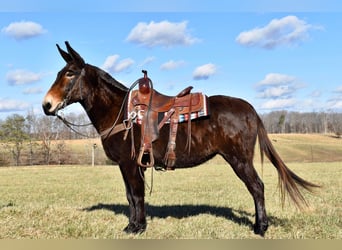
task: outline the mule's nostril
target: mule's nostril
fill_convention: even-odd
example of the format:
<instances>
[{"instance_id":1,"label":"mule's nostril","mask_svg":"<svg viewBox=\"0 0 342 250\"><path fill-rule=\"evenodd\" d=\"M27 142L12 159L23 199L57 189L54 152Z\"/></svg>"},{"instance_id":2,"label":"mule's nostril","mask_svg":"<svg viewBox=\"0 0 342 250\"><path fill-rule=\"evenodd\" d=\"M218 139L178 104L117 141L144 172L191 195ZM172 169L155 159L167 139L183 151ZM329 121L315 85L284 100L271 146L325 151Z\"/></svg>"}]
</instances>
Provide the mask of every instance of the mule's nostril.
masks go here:
<instances>
[{"instance_id":1,"label":"mule's nostril","mask_svg":"<svg viewBox=\"0 0 342 250\"><path fill-rule=\"evenodd\" d=\"M51 110L50 109L52 106L50 102L48 102L44 104L44 108L47 110Z\"/></svg>"},{"instance_id":2,"label":"mule's nostril","mask_svg":"<svg viewBox=\"0 0 342 250\"><path fill-rule=\"evenodd\" d=\"M49 109L50 110L52 106L53 105L49 102L44 102L42 106L45 114L47 115L51 114L50 113Z\"/></svg>"}]
</instances>

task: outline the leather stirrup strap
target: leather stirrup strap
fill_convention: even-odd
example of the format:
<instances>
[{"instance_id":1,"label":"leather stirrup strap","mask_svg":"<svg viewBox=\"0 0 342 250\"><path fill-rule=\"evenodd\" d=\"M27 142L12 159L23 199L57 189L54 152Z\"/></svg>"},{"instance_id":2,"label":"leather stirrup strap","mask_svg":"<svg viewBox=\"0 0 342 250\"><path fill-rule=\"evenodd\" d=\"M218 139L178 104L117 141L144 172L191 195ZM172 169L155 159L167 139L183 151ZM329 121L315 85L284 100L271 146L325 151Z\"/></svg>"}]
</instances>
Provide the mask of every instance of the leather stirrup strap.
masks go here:
<instances>
[{"instance_id":1,"label":"leather stirrup strap","mask_svg":"<svg viewBox=\"0 0 342 250\"><path fill-rule=\"evenodd\" d=\"M176 161L176 156L175 152L176 146L176 140L178 125L179 114L179 110L177 108L171 117L170 125L170 129L169 140L167 151L165 155L164 162L167 167L168 170L174 170L174 166Z\"/></svg>"},{"instance_id":2,"label":"leather stirrup strap","mask_svg":"<svg viewBox=\"0 0 342 250\"><path fill-rule=\"evenodd\" d=\"M190 155L191 145L191 122L192 106L192 94L187 95L189 96L189 108L188 117L189 115L188 121L188 125L187 138L187 142L185 148L189 149L188 150L188 155Z\"/></svg>"}]
</instances>

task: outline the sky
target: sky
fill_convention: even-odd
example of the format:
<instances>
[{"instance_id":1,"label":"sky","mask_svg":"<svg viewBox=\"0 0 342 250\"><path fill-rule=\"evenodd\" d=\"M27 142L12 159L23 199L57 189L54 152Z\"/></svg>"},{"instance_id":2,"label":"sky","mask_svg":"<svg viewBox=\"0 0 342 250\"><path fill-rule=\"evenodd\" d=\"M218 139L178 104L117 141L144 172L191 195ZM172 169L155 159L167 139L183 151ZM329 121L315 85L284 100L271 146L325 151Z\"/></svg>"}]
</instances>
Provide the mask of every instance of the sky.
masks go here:
<instances>
[{"instance_id":1,"label":"sky","mask_svg":"<svg viewBox=\"0 0 342 250\"><path fill-rule=\"evenodd\" d=\"M253 105L259 114L279 110L306 112L342 112L342 1L336 1L293 1L254 1L250 0L234 1L213 1L177 0L165 2L154 0L139 0L111 1L107 0L87 1L66 1L12 0L0 5L0 120L14 113L25 115L30 111L43 116L41 104L46 93L65 63L57 51L56 43L65 48L64 41L69 41L71 45L84 59L87 63L100 67L108 72L116 79L128 86L142 76L141 69L147 70L155 88L160 92L169 95L174 95L191 84L195 91L203 92L208 95L227 95L244 99ZM70 112L81 112L77 105L66 110Z\"/></svg>"}]
</instances>

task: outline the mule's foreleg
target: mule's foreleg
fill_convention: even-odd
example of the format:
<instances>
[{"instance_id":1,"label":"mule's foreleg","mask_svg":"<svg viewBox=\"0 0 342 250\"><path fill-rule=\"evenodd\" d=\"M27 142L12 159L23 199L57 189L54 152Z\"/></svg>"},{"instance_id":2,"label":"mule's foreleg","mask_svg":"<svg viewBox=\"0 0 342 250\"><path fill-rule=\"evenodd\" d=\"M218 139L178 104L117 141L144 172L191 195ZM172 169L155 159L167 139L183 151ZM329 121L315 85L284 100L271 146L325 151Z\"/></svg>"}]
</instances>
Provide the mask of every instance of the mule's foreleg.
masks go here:
<instances>
[{"instance_id":1,"label":"mule's foreleg","mask_svg":"<svg viewBox=\"0 0 342 250\"><path fill-rule=\"evenodd\" d=\"M129 205L129 224L123 229L127 233L141 233L145 231L147 225L146 220L145 206L144 197L145 193L144 190L143 171L139 172L139 167L135 165L125 166L120 166L121 171L125 184L126 190L126 194Z\"/></svg>"}]
</instances>

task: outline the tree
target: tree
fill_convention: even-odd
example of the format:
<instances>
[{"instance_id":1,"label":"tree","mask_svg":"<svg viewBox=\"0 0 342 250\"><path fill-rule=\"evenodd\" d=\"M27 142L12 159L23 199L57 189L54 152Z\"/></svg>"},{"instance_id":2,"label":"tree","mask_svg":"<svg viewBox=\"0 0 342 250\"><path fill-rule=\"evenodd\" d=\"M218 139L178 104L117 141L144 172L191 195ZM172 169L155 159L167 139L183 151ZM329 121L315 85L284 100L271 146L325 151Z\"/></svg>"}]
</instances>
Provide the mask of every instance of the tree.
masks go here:
<instances>
[{"instance_id":1,"label":"tree","mask_svg":"<svg viewBox=\"0 0 342 250\"><path fill-rule=\"evenodd\" d=\"M335 134L337 138L340 138L342 134L342 114L336 113L331 113L330 116L330 123L331 131Z\"/></svg>"},{"instance_id":2,"label":"tree","mask_svg":"<svg viewBox=\"0 0 342 250\"><path fill-rule=\"evenodd\" d=\"M284 133L285 127L285 118L286 116L284 112L283 114L281 114L279 118L278 125L280 133Z\"/></svg>"},{"instance_id":3,"label":"tree","mask_svg":"<svg viewBox=\"0 0 342 250\"><path fill-rule=\"evenodd\" d=\"M52 152L52 141L57 140L59 137L59 132L57 128L56 127L58 126L58 122L56 122L56 118L44 116L38 122L39 128L40 126L39 136L42 141L42 148L44 159L44 163L49 165L51 160Z\"/></svg>"},{"instance_id":4,"label":"tree","mask_svg":"<svg viewBox=\"0 0 342 250\"><path fill-rule=\"evenodd\" d=\"M17 114L13 114L15 115L8 116L6 120L1 124L0 135L2 139L6 144L6 148L8 148L12 155L15 162L16 166L20 166L20 161L21 153L24 147L24 142L28 139L28 135L25 131L25 118L22 116Z\"/></svg>"},{"instance_id":5,"label":"tree","mask_svg":"<svg viewBox=\"0 0 342 250\"><path fill-rule=\"evenodd\" d=\"M29 165L33 165L34 163L35 153L35 149L38 145L36 141L36 137L39 131L38 132L39 129L37 123L37 117L34 113L33 110L29 110L27 115L26 118L26 130L29 138L28 142L29 150Z\"/></svg>"}]
</instances>

